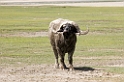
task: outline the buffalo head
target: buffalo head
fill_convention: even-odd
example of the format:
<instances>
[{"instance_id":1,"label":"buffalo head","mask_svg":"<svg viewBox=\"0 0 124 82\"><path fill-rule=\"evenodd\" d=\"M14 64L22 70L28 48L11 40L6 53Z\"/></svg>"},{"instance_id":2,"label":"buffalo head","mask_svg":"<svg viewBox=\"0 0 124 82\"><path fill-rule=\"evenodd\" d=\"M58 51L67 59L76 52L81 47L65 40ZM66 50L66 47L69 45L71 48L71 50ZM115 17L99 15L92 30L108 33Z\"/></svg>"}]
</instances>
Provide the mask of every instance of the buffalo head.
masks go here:
<instances>
[{"instance_id":1,"label":"buffalo head","mask_svg":"<svg viewBox=\"0 0 124 82\"><path fill-rule=\"evenodd\" d=\"M57 32L58 33L59 32L63 32L63 34L66 39L72 34L78 33L78 32L74 25L69 23L65 23L67 24L63 24Z\"/></svg>"},{"instance_id":2,"label":"buffalo head","mask_svg":"<svg viewBox=\"0 0 124 82\"><path fill-rule=\"evenodd\" d=\"M78 35L85 35L89 32L89 28L87 26L87 30L85 31L80 30L80 29L77 24L76 24L72 22L66 22L62 23L57 31L53 31L53 33L57 34L61 32L63 33L63 35L69 34L68 35L71 33L74 33Z\"/></svg>"}]
</instances>

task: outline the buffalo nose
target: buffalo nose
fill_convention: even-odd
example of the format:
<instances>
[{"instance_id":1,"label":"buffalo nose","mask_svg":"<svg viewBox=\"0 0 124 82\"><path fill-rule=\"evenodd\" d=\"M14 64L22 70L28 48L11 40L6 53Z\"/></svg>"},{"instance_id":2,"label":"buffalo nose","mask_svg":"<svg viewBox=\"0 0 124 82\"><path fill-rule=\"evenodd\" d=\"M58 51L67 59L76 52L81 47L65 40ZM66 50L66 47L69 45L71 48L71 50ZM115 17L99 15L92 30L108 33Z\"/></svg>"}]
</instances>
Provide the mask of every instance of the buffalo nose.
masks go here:
<instances>
[{"instance_id":1,"label":"buffalo nose","mask_svg":"<svg viewBox=\"0 0 124 82\"><path fill-rule=\"evenodd\" d=\"M64 32L68 32L69 31L69 27L66 27L64 30Z\"/></svg>"}]
</instances>

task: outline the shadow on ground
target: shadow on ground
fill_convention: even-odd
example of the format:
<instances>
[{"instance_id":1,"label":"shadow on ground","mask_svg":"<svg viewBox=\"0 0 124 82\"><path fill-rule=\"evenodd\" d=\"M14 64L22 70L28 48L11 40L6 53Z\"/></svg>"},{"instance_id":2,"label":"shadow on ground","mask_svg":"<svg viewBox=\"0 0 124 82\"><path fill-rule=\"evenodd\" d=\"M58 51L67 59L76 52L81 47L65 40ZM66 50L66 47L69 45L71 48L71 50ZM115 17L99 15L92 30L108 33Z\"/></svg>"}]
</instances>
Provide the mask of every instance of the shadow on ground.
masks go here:
<instances>
[{"instance_id":1,"label":"shadow on ground","mask_svg":"<svg viewBox=\"0 0 124 82\"><path fill-rule=\"evenodd\" d=\"M74 67L75 70L82 71L94 71L96 69L89 67Z\"/></svg>"}]
</instances>

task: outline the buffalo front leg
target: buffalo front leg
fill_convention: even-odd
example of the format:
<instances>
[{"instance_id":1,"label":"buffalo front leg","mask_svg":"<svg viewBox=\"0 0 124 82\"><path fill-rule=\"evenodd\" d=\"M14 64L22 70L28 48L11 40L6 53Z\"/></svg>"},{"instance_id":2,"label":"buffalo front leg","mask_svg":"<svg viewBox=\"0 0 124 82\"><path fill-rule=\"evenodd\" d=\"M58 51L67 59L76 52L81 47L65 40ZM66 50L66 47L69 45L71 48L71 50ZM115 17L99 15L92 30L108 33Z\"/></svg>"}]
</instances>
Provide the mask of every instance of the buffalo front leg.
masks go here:
<instances>
[{"instance_id":1,"label":"buffalo front leg","mask_svg":"<svg viewBox=\"0 0 124 82\"><path fill-rule=\"evenodd\" d=\"M54 68L58 69L59 68L58 55L57 51L55 47L53 47L53 49L55 57L55 63Z\"/></svg>"},{"instance_id":2,"label":"buffalo front leg","mask_svg":"<svg viewBox=\"0 0 124 82\"><path fill-rule=\"evenodd\" d=\"M66 66L64 61L65 53L63 52L62 51L59 47L57 47L57 51L59 55L60 59L60 63L61 63L60 67L62 70L66 69Z\"/></svg>"},{"instance_id":3,"label":"buffalo front leg","mask_svg":"<svg viewBox=\"0 0 124 82\"><path fill-rule=\"evenodd\" d=\"M66 55L62 55L61 57L60 55L60 60L61 64L60 68L63 70L65 70L67 68L64 61L64 56Z\"/></svg>"},{"instance_id":4,"label":"buffalo front leg","mask_svg":"<svg viewBox=\"0 0 124 82\"><path fill-rule=\"evenodd\" d=\"M74 69L73 66L73 60L72 56L73 58L73 53L69 53L68 56L69 66L70 64L69 69L70 71Z\"/></svg>"}]
</instances>

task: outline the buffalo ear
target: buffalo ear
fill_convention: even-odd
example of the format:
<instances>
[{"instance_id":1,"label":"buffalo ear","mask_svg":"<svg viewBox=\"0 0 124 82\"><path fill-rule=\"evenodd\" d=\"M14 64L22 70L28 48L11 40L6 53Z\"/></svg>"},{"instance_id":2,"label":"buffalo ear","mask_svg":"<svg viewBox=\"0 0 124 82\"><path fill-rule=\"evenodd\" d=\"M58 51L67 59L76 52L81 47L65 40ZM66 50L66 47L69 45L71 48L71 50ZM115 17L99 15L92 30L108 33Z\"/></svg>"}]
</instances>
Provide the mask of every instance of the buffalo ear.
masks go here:
<instances>
[{"instance_id":1,"label":"buffalo ear","mask_svg":"<svg viewBox=\"0 0 124 82\"><path fill-rule=\"evenodd\" d=\"M63 32L64 30L63 24L57 32Z\"/></svg>"},{"instance_id":2,"label":"buffalo ear","mask_svg":"<svg viewBox=\"0 0 124 82\"><path fill-rule=\"evenodd\" d=\"M77 28L73 25L71 27L71 31L75 33L79 33L78 32Z\"/></svg>"},{"instance_id":3,"label":"buffalo ear","mask_svg":"<svg viewBox=\"0 0 124 82\"><path fill-rule=\"evenodd\" d=\"M56 32L64 32L62 31L64 30L60 29Z\"/></svg>"}]
</instances>

